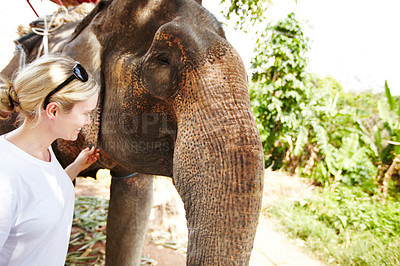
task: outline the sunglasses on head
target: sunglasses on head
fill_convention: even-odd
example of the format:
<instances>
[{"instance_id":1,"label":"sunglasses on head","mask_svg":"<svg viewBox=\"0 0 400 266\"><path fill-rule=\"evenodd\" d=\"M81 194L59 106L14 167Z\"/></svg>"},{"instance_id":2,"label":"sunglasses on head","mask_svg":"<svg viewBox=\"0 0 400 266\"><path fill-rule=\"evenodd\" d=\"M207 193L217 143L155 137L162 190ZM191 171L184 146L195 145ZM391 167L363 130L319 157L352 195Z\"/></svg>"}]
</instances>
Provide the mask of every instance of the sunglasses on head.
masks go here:
<instances>
[{"instance_id":1,"label":"sunglasses on head","mask_svg":"<svg viewBox=\"0 0 400 266\"><path fill-rule=\"evenodd\" d=\"M53 95L57 92L59 91L75 79L79 79L80 81L85 82L88 80L88 74L81 64L80 63L76 63L72 69L73 74L69 77L52 91L47 95L44 101L44 108L45 110L48 104L49 104L50 98Z\"/></svg>"}]
</instances>

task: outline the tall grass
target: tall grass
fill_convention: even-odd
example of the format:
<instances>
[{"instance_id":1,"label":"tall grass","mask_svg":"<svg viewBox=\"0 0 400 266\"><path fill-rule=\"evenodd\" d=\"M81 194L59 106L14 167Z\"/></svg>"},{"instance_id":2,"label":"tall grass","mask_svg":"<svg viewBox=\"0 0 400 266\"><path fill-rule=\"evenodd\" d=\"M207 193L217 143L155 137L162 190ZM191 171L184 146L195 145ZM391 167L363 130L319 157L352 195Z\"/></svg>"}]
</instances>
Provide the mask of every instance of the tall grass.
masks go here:
<instances>
[{"instance_id":1,"label":"tall grass","mask_svg":"<svg viewBox=\"0 0 400 266\"><path fill-rule=\"evenodd\" d=\"M349 265L400 265L400 202L390 201L383 205L378 199L372 198L359 190L342 187L332 190L321 190L305 200L275 202L273 206L266 210L265 215L271 215L280 220L285 229L294 237L304 240L306 245L323 261L328 264Z\"/></svg>"}]
</instances>

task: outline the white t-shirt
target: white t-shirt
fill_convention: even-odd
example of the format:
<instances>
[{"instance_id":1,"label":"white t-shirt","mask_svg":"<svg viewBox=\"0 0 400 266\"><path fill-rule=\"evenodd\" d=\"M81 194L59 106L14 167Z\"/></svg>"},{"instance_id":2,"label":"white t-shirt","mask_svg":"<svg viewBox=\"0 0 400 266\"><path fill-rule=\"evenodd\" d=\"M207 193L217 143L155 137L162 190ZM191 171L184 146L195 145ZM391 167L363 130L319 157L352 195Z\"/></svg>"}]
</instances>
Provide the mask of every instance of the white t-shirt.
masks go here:
<instances>
[{"instance_id":1,"label":"white t-shirt","mask_svg":"<svg viewBox=\"0 0 400 266\"><path fill-rule=\"evenodd\" d=\"M70 237L74 205L74 188L72 182L59 163L50 146L51 162L45 162L30 155L5 139L3 134L0 138L0 265L31 266L64 266Z\"/></svg>"}]
</instances>

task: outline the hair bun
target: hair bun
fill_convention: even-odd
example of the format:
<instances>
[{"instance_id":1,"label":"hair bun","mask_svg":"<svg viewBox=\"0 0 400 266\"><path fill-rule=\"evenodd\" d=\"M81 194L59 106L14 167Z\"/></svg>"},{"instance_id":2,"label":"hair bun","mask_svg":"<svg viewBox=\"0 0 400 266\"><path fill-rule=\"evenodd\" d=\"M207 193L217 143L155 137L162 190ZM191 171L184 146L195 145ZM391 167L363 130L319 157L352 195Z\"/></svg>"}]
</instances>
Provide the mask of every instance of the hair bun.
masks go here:
<instances>
[{"instance_id":1,"label":"hair bun","mask_svg":"<svg viewBox=\"0 0 400 266\"><path fill-rule=\"evenodd\" d=\"M11 90L13 90L12 86L10 89L9 87L8 96L10 103L11 109L14 109L15 107L14 101L11 95Z\"/></svg>"},{"instance_id":2,"label":"hair bun","mask_svg":"<svg viewBox=\"0 0 400 266\"><path fill-rule=\"evenodd\" d=\"M4 76L0 75L0 80L4 84L1 84L0 89L0 119L5 119L13 112L15 108L18 103L15 99L18 98L15 96L17 96L12 82L11 82L6 78Z\"/></svg>"},{"instance_id":3,"label":"hair bun","mask_svg":"<svg viewBox=\"0 0 400 266\"><path fill-rule=\"evenodd\" d=\"M7 82L8 90L8 96L11 108L14 109L18 104L19 106L19 102L17 94L14 88L14 86L12 82Z\"/></svg>"}]
</instances>

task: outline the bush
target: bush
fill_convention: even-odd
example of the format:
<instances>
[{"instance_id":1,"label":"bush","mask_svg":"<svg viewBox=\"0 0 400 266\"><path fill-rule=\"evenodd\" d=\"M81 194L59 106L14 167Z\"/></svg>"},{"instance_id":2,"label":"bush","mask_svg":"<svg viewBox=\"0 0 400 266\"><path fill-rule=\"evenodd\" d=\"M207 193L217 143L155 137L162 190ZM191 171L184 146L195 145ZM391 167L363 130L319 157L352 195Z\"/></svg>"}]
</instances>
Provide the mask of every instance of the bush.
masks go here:
<instances>
[{"instance_id":1,"label":"bush","mask_svg":"<svg viewBox=\"0 0 400 266\"><path fill-rule=\"evenodd\" d=\"M292 202L283 202L275 205L269 209L268 213L279 219L292 236L301 238L306 241L306 245L319 254L320 258L328 263L346 265L400 265L400 202L388 201L385 205L376 198L372 198L367 194L359 189L352 189L344 187L337 187L334 191L326 190L321 190L309 199Z\"/></svg>"}]
</instances>

